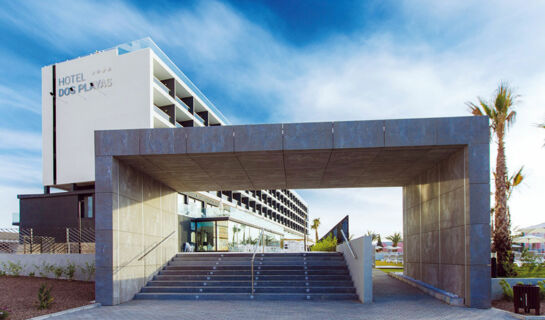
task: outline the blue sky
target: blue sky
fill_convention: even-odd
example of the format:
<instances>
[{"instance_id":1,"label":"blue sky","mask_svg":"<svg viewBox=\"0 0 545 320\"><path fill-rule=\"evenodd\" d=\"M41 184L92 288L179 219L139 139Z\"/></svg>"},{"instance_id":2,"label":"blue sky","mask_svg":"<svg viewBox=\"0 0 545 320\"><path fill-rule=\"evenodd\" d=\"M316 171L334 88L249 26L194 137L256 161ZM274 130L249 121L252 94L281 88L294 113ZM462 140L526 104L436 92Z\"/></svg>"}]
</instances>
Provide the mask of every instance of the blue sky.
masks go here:
<instances>
[{"instance_id":1,"label":"blue sky","mask_svg":"<svg viewBox=\"0 0 545 320\"><path fill-rule=\"evenodd\" d=\"M525 165L527 180L512 199L513 225L526 225L545 221L542 196L545 189L545 150L542 146L545 134L534 127L536 122L545 121L545 21L541 16L545 8L544 2L526 2L523 7L509 1L473 2L445 1L237 1L227 2L205 1L35 1L5 2L0 9L0 31L3 40L0 46L0 184L0 226L9 226L12 212L18 211L17 193L41 192L41 67L149 35L234 124L453 116L468 115L465 102L478 96L489 97L501 79L509 81L521 96L518 121L509 133L507 158L510 168ZM401 193L399 189L330 190L332 197L324 197L324 191L302 191L312 210L311 215L321 217L324 231L347 213L351 214L353 232L359 234L370 228L386 234L401 230Z\"/></svg>"}]
</instances>

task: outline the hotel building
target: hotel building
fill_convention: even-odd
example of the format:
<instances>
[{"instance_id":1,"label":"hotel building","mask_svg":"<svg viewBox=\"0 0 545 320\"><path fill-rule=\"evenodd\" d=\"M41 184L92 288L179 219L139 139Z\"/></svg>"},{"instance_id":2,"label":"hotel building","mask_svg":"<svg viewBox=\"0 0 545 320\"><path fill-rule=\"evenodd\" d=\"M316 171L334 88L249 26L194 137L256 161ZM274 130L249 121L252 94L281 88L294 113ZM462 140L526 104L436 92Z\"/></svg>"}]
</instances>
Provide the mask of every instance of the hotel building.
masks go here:
<instances>
[{"instance_id":1,"label":"hotel building","mask_svg":"<svg viewBox=\"0 0 545 320\"><path fill-rule=\"evenodd\" d=\"M18 224L20 228L33 228L37 230L56 227L94 227L94 192L95 168L94 131L101 130L220 126L230 124L225 117L163 52L150 38L144 38L85 56L43 67L42 72L42 124L43 146L43 194L20 195L20 216ZM262 228L267 246L280 249L281 239L303 239L308 232L308 208L306 202L293 190L200 190L196 192L178 194L179 240L180 250L189 247L199 251L245 251L254 246ZM149 166L155 166L153 159L149 159ZM215 177L202 177L209 180Z\"/></svg>"}]
</instances>

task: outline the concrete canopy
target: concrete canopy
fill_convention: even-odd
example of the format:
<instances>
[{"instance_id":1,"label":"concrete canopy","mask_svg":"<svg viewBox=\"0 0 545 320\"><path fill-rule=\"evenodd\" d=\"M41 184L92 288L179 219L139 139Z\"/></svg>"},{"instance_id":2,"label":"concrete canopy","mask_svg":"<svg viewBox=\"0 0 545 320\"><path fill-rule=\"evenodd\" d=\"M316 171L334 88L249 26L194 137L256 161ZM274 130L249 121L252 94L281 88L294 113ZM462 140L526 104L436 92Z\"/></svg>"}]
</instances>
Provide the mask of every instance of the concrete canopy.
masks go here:
<instances>
[{"instance_id":1,"label":"concrete canopy","mask_svg":"<svg viewBox=\"0 0 545 320\"><path fill-rule=\"evenodd\" d=\"M403 186L406 275L410 276L464 297L468 306L490 307L490 283L488 262L490 249L489 224L489 130L487 117L445 118L280 124L185 128L101 131L95 132L95 153L97 205L96 228L116 234L111 219L115 220L116 194L123 193L121 189L148 179L161 186L160 190L187 191L283 189ZM115 279L105 271L103 276L114 288ZM109 295L102 303L109 304L128 299L116 300ZM112 254L111 243L105 242L106 255ZM107 260L104 271L112 267ZM101 294L97 283L97 301ZM97 254L101 244L97 237ZM132 179L136 175L143 175L139 180ZM97 270L99 283L102 278ZM427 259L430 255L438 258Z\"/></svg>"},{"instance_id":2,"label":"concrete canopy","mask_svg":"<svg viewBox=\"0 0 545 320\"><path fill-rule=\"evenodd\" d=\"M122 139L128 143L115 155L121 160L178 191L283 189L404 186L414 177L464 147L464 137L468 138L480 128L475 124L484 122L472 117L451 119L431 119L368 121L320 123L282 124L211 127L204 128L150 129L97 132L97 155L113 155L112 140ZM107 146L100 144L105 138Z\"/></svg>"}]
</instances>

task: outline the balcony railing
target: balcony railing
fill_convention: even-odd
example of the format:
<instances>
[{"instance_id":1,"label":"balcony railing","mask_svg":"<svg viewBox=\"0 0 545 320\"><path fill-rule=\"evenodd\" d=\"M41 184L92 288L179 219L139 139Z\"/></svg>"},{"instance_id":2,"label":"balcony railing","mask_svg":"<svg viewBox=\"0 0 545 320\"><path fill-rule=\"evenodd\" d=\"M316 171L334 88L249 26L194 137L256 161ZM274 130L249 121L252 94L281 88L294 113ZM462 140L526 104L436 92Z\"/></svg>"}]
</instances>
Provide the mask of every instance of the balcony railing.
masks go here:
<instances>
[{"instance_id":1,"label":"balcony railing","mask_svg":"<svg viewBox=\"0 0 545 320\"><path fill-rule=\"evenodd\" d=\"M146 38L134 41L119 45L115 47L117 50L119 55L126 53L131 52L144 48L148 48L152 49L155 54L196 94L197 98L198 97L226 124L230 123L226 118L205 95L192 83L189 79L151 39L152 38Z\"/></svg>"},{"instance_id":2,"label":"balcony railing","mask_svg":"<svg viewBox=\"0 0 545 320\"><path fill-rule=\"evenodd\" d=\"M188 112L189 110L189 108L179 97L175 96L175 101L179 103L181 107L185 108Z\"/></svg>"},{"instance_id":3,"label":"balcony railing","mask_svg":"<svg viewBox=\"0 0 545 320\"><path fill-rule=\"evenodd\" d=\"M155 104L154 106L154 110L157 114L158 115L170 123L171 120L169 115L167 114L158 107Z\"/></svg>"},{"instance_id":4,"label":"balcony railing","mask_svg":"<svg viewBox=\"0 0 545 320\"><path fill-rule=\"evenodd\" d=\"M203 118L196 113L194 115L196 120L202 124L203 125L205 125L205 122Z\"/></svg>"},{"instance_id":5,"label":"balcony railing","mask_svg":"<svg viewBox=\"0 0 545 320\"><path fill-rule=\"evenodd\" d=\"M208 208L202 208L202 204L192 203L194 204L183 205L179 206L178 213L184 215L196 218L207 217L218 217L229 216L229 212L224 210L220 210L220 209L216 207Z\"/></svg>"},{"instance_id":6,"label":"balcony railing","mask_svg":"<svg viewBox=\"0 0 545 320\"><path fill-rule=\"evenodd\" d=\"M170 89L166 86L158 79L154 77L153 76L153 80L155 84L156 84L168 94L170 94Z\"/></svg>"}]
</instances>

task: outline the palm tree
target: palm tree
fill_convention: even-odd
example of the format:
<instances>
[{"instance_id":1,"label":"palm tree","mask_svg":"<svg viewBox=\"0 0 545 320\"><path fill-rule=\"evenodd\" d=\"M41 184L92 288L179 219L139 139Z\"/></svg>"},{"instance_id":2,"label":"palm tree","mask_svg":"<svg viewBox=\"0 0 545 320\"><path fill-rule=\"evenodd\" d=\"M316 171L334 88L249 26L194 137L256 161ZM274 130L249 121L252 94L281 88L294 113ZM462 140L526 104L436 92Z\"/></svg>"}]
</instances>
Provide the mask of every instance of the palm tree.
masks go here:
<instances>
[{"instance_id":1,"label":"palm tree","mask_svg":"<svg viewBox=\"0 0 545 320\"><path fill-rule=\"evenodd\" d=\"M393 247L397 247L398 243L402 241L402 238L400 233L394 233L394 234L387 237L385 238L388 240L392 241L392 245Z\"/></svg>"},{"instance_id":2,"label":"palm tree","mask_svg":"<svg viewBox=\"0 0 545 320\"><path fill-rule=\"evenodd\" d=\"M373 241L377 240L378 234L373 231L369 230L368 230L366 234L366 236L370 236L372 237L372 241Z\"/></svg>"},{"instance_id":3,"label":"palm tree","mask_svg":"<svg viewBox=\"0 0 545 320\"><path fill-rule=\"evenodd\" d=\"M233 225L233 229L232 227L233 233L233 244L235 244L235 237L237 234L241 229L236 226L238 225ZM238 235L237 238L238 240Z\"/></svg>"},{"instance_id":4,"label":"palm tree","mask_svg":"<svg viewBox=\"0 0 545 320\"><path fill-rule=\"evenodd\" d=\"M314 243L318 243L318 228L320 224L320 220L320 219L318 218L314 219L311 228L315 230L315 234L316 242Z\"/></svg>"},{"instance_id":5,"label":"palm tree","mask_svg":"<svg viewBox=\"0 0 545 320\"><path fill-rule=\"evenodd\" d=\"M517 172L510 177L509 178L507 182L507 200L509 200L512 194L513 190L516 186L520 185L524 179L523 170L524 167L521 167Z\"/></svg>"},{"instance_id":6,"label":"palm tree","mask_svg":"<svg viewBox=\"0 0 545 320\"><path fill-rule=\"evenodd\" d=\"M516 112L513 108L517 101L518 96L513 93L511 88L505 83L501 83L496 91L493 101L490 103L480 98L478 104L470 102L467 103L472 114L476 116L487 116L491 121L490 127L495 134L498 146L496 162L495 181L495 194L493 247L497 254L498 265L500 266L500 276L504 273L503 265L509 262L509 252L511 251L510 224L507 207L508 177L506 165L505 150L505 144L504 140L507 128L514 123L516 116Z\"/></svg>"}]
</instances>

